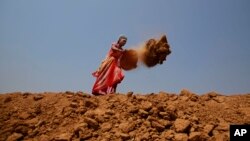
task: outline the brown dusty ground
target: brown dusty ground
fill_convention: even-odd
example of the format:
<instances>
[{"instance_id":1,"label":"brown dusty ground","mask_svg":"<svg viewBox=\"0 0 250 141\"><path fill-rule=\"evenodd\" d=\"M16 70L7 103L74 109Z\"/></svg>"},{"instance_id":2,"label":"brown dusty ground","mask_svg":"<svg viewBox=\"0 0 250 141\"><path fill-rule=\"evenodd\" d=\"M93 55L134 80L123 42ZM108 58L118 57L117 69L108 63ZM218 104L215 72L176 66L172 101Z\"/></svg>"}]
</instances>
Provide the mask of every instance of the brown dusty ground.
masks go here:
<instances>
[{"instance_id":1,"label":"brown dusty ground","mask_svg":"<svg viewBox=\"0 0 250 141\"><path fill-rule=\"evenodd\" d=\"M121 94L102 96L92 96L87 94L70 92L60 93L38 93L34 94L28 93L18 93L0 94L0 141L28 140L31 141L47 141L51 140L58 141L80 141L84 140L95 141L114 141L118 140L141 141L161 141L170 140L183 141L187 140L192 141L200 141L204 140L215 141L229 140L229 124L250 124L250 94L235 95L227 96L218 94L214 92L202 95L197 95L187 90L183 90L178 94L171 94L163 92L156 94L141 95L130 92L127 94Z\"/></svg>"}]
</instances>

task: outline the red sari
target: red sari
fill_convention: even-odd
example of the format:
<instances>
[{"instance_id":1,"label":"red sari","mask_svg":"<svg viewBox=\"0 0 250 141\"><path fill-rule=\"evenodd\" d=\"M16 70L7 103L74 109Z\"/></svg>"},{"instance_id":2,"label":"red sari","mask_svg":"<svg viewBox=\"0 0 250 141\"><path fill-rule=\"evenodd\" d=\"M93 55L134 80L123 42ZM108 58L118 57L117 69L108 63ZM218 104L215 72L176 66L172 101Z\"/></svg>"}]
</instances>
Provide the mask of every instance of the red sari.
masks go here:
<instances>
[{"instance_id":1,"label":"red sari","mask_svg":"<svg viewBox=\"0 0 250 141\"><path fill-rule=\"evenodd\" d=\"M111 93L115 93L116 91L117 84L121 82L123 80L124 76L122 70L119 65L119 60L122 55L123 52L121 47L117 43L113 43L111 48L106 58L102 63L98 70L95 72L91 74L95 77L96 77L96 81L95 82L92 90L92 94L97 95L105 95Z\"/></svg>"}]
</instances>

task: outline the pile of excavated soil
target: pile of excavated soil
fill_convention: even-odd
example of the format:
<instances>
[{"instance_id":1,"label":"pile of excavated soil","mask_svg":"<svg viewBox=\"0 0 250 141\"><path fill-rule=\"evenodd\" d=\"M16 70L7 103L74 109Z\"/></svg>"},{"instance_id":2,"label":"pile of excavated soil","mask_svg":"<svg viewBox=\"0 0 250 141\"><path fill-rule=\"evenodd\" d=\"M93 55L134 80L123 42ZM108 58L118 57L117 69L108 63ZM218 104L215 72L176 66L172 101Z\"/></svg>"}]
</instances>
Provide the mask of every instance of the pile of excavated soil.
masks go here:
<instances>
[{"instance_id":1,"label":"pile of excavated soil","mask_svg":"<svg viewBox=\"0 0 250 141\"><path fill-rule=\"evenodd\" d=\"M26 140L33 141L47 141L51 140L58 141L80 141L84 140L95 141L114 141L118 140L139 141L163 141L167 140L184 141L203 141L201 140L218 141L229 140L229 124L250 124L250 94L226 96L218 94L214 92L202 95L197 95L187 90L183 90L178 94L172 94L161 92L154 94L141 95L130 92L126 94L119 94L103 96L92 96L88 94L68 92L62 93L38 93L34 94L28 93L18 93L0 94L0 141Z\"/></svg>"}]
</instances>

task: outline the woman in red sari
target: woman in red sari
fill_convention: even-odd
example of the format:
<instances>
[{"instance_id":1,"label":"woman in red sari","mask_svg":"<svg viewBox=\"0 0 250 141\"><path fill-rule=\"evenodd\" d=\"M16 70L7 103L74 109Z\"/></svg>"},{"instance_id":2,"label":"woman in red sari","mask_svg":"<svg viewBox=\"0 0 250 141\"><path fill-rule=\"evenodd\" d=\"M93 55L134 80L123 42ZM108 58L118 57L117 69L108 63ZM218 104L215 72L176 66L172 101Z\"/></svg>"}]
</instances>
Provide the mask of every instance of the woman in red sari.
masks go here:
<instances>
[{"instance_id":1,"label":"woman in red sari","mask_svg":"<svg viewBox=\"0 0 250 141\"><path fill-rule=\"evenodd\" d=\"M116 91L117 84L121 82L123 80L124 76L124 75L120 66L119 62L124 50L123 49L122 47L126 44L127 40L127 37L123 36L120 36L117 42L112 44L111 48L108 54L104 60L102 62L98 70L91 74L95 77L96 77L96 82L95 82L92 90L92 94L97 95L104 95L109 94L117 92Z\"/></svg>"}]
</instances>

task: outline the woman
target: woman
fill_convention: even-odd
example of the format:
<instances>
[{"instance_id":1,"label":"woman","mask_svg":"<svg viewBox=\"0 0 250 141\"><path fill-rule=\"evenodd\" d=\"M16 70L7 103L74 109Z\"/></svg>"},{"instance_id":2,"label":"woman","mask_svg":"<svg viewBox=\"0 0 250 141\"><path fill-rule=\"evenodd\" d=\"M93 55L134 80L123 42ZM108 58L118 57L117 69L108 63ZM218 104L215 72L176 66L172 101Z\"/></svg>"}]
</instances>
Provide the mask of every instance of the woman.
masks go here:
<instances>
[{"instance_id":1,"label":"woman","mask_svg":"<svg viewBox=\"0 0 250 141\"><path fill-rule=\"evenodd\" d=\"M91 74L95 77L97 77L96 82L95 82L92 90L92 94L97 95L104 95L109 94L117 92L116 91L117 84L121 82L123 80L124 76L124 75L121 68L119 64L119 61L124 51L122 47L126 44L127 40L127 37L123 36L120 36L117 42L112 44L111 48L108 54L104 60L102 62L98 70Z\"/></svg>"}]
</instances>

